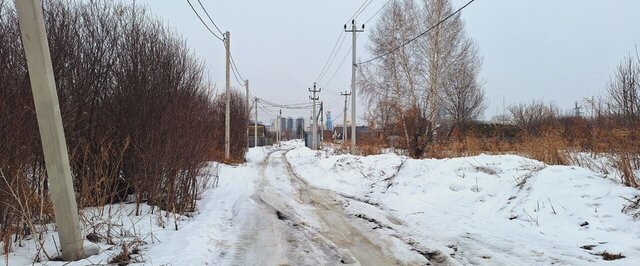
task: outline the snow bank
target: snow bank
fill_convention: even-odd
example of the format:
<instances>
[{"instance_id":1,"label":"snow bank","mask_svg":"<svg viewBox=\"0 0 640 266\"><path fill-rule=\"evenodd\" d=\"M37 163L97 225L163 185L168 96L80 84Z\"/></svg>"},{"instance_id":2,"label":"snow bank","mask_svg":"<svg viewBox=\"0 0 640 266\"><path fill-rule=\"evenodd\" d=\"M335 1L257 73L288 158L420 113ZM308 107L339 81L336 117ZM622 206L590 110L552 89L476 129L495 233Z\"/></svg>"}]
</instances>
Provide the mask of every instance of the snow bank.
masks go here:
<instances>
[{"instance_id":1,"label":"snow bank","mask_svg":"<svg viewBox=\"0 0 640 266\"><path fill-rule=\"evenodd\" d=\"M621 253L627 258L607 262L616 265L640 265L640 224L620 211L628 199L640 193L584 168L565 166L549 166L537 161L513 155L483 155L463 158L415 160L393 154L387 154L365 157L339 155L323 158L315 151L300 147L288 153L288 158L298 174L316 186L337 191L345 196L393 214L401 220L401 225L389 224L398 234L409 236L423 245L437 248L458 262L465 264L566 264L581 265L589 263L599 264L604 262L602 257L594 254L604 252ZM355 214L364 211L362 207L352 207Z\"/></svg>"},{"instance_id":2,"label":"snow bank","mask_svg":"<svg viewBox=\"0 0 640 266\"><path fill-rule=\"evenodd\" d=\"M231 250L241 233L232 223L233 219L243 208L242 203L246 202L255 189L254 184L257 174L251 167L233 166L214 163L210 167L219 167L219 181L215 189L206 189L198 203L197 212L187 217L161 211L157 208L151 213L152 208L145 204L141 204L141 215L135 216L135 204L112 205L112 215L108 215L109 206L104 207L105 213L100 215L95 207L83 210L83 214L95 224L105 223L99 229L104 236L107 221L111 221L113 239L99 239L93 242L85 239L85 249L93 256L74 262L44 261L43 265L105 265L114 257L122 252L121 244L126 242L135 245L135 251L130 262L148 265L204 265L213 261L218 263L230 264L231 257L226 254ZM8 265L32 265L37 248L34 240L24 240L21 247L14 244L14 249L8 256ZM42 238L46 241L44 246L50 256L57 255L56 247L52 240L53 236L58 244L57 233L52 230ZM247 156L249 165L260 163L264 155L263 149L251 149ZM90 234L92 230L87 226L84 231L85 235ZM3 258L0 265L7 263ZM178 230L174 230L177 223Z\"/></svg>"}]
</instances>

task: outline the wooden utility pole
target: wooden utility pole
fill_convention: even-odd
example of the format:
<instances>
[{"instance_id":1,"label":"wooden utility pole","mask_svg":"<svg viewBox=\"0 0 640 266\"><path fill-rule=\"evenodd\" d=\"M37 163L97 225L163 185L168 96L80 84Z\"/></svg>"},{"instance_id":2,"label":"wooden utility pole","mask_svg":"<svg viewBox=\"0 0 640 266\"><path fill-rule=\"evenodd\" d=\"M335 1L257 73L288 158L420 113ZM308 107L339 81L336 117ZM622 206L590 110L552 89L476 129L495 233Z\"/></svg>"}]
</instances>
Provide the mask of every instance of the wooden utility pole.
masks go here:
<instances>
[{"instance_id":1,"label":"wooden utility pole","mask_svg":"<svg viewBox=\"0 0 640 266\"><path fill-rule=\"evenodd\" d=\"M313 89L309 88L309 92L311 92L314 94L309 98L313 101L312 116L312 122L311 128L312 132L311 137L312 135L311 142L311 149L315 150L316 148L317 150L317 122L316 105L316 101L320 98L315 94L320 92L321 90L320 88L316 88L316 84L314 81Z\"/></svg>"},{"instance_id":2,"label":"wooden utility pole","mask_svg":"<svg viewBox=\"0 0 640 266\"><path fill-rule=\"evenodd\" d=\"M347 100L349 95L351 95L352 94L345 91L345 92L340 94L343 96L345 96L345 99L343 113L343 122L342 143L345 144L347 139Z\"/></svg>"},{"instance_id":3,"label":"wooden utility pole","mask_svg":"<svg viewBox=\"0 0 640 266\"><path fill-rule=\"evenodd\" d=\"M355 20L352 20L352 25L350 30L347 29L347 25L344 25L345 32L352 32L352 70L351 91L352 99L351 132L352 133L351 140L351 154L355 155L356 151L356 70L357 66L356 61L356 36L358 32L364 32L364 25L362 25L362 29L358 29L356 25Z\"/></svg>"},{"instance_id":4,"label":"wooden utility pole","mask_svg":"<svg viewBox=\"0 0 640 266\"><path fill-rule=\"evenodd\" d=\"M226 51L226 92L225 121L225 160L230 158L230 121L231 120L230 115L230 106L231 102L230 81L230 32L227 31L224 38Z\"/></svg>"},{"instance_id":5,"label":"wooden utility pole","mask_svg":"<svg viewBox=\"0 0 640 266\"><path fill-rule=\"evenodd\" d=\"M20 0L15 2L18 15L22 41L24 47L35 106L48 177L50 197L53 204L56 225L58 229L62 254L62 258L66 261L74 261L85 257L82 234L79 221L77 205L74 192L67 148L59 104L48 42L44 24L42 6L40 0Z\"/></svg>"}]
</instances>

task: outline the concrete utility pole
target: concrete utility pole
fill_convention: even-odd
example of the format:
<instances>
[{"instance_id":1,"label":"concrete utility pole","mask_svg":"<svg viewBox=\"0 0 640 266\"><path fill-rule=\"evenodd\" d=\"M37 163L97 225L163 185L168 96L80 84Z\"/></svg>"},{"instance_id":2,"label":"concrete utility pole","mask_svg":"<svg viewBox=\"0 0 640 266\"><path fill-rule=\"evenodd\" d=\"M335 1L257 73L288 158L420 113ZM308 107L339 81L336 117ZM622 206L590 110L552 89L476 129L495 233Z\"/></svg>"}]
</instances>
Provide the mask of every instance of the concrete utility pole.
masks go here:
<instances>
[{"instance_id":1,"label":"concrete utility pole","mask_svg":"<svg viewBox=\"0 0 640 266\"><path fill-rule=\"evenodd\" d=\"M352 20L352 26L350 30L347 29L347 25L344 25L345 32L352 32L352 77L351 84L352 106L352 114L351 118L352 122L351 129L352 136L351 137L352 141L351 142L351 153L354 154L356 153L356 70L357 66L356 61L356 36L358 32L364 32L364 24L362 25L362 29L358 29L356 25L355 20Z\"/></svg>"},{"instance_id":2,"label":"concrete utility pole","mask_svg":"<svg viewBox=\"0 0 640 266\"><path fill-rule=\"evenodd\" d=\"M255 113L254 130L254 147L258 147L258 128L257 130L258 122L258 99L256 96L255 101Z\"/></svg>"},{"instance_id":3,"label":"concrete utility pole","mask_svg":"<svg viewBox=\"0 0 640 266\"><path fill-rule=\"evenodd\" d=\"M230 112L231 97L230 86L230 70L231 72L230 65L230 32L227 31L224 38L226 51L226 92L225 121L225 158L228 159L230 158L230 121L231 123Z\"/></svg>"},{"instance_id":4,"label":"concrete utility pole","mask_svg":"<svg viewBox=\"0 0 640 266\"><path fill-rule=\"evenodd\" d=\"M321 149L322 147L323 141L324 123L324 118L323 101L320 101L320 106L318 114L317 114L320 118L319 117L320 123L318 124L318 128L320 132L319 140L319 144L318 149Z\"/></svg>"},{"instance_id":5,"label":"concrete utility pole","mask_svg":"<svg viewBox=\"0 0 640 266\"><path fill-rule=\"evenodd\" d=\"M82 234L79 221L77 205L74 192L67 148L64 132L49 48L43 17L42 6L40 0L21 0L15 2L18 15L21 34L26 57L41 139L48 177L50 195L54 210L55 220L59 233L60 246L62 253L62 258L66 261L72 261L81 259L85 257Z\"/></svg>"},{"instance_id":6,"label":"concrete utility pole","mask_svg":"<svg viewBox=\"0 0 640 266\"><path fill-rule=\"evenodd\" d=\"M249 104L249 81L247 80L245 80L246 98L246 107L247 119L250 119L251 115L250 116L251 108ZM246 136L247 136L246 142L247 141L248 144L250 138L250 134L249 129L247 124Z\"/></svg>"},{"instance_id":7,"label":"concrete utility pole","mask_svg":"<svg viewBox=\"0 0 640 266\"><path fill-rule=\"evenodd\" d=\"M278 133L278 147L282 146L281 145L280 142L282 138L282 128L281 117L282 113L281 108L279 111L277 123Z\"/></svg>"},{"instance_id":8,"label":"concrete utility pole","mask_svg":"<svg viewBox=\"0 0 640 266\"><path fill-rule=\"evenodd\" d=\"M343 123L342 142L343 144L346 143L347 137L347 100L349 95L351 95L352 94L345 91L345 92L340 94L343 96L345 96L344 108L343 117Z\"/></svg>"},{"instance_id":9,"label":"concrete utility pole","mask_svg":"<svg viewBox=\"0 0 640 266\"><path fill-rule=\"evenodd\" d=\"M321 90L320 88L316 88L316 84L314 81L313 89L309 88L309 92L313 92L313 96L310 96L310 100L311 98L313 102L312 117L312 123L311 127L312 133L312 137L311 142L312 140L311 148L315 150L316 148L317 150L317 122L316 105L316 101L320 98L315 94L320 92Z\"/></svg>"}]
</instances>

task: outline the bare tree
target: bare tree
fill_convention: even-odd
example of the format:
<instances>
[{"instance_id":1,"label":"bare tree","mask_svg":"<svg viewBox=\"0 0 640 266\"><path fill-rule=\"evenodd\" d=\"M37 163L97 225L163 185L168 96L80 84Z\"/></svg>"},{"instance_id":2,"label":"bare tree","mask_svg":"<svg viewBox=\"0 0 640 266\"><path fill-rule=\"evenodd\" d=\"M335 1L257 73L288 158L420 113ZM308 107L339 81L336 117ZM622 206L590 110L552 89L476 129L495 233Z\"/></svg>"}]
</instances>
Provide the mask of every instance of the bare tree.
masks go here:
<instances>
[{"instance_id":1,"label":"bare tree","mask_svg":"<svg viewBox=\"0 0 640 266\"><path fill-rule=\"evenodd\" d=\"M610 80L607 91L610 99L609 103L612 110L613 114L624 120L624 124L629 124L638 119L640 115L640 62L630 56L623 59L617 67L613 77Z\"/></svg>"},{"instance_id":2,"label":"bare tree","mask_svg":"<svg viewBox=\"0 0 640 266\"><path fill-rule=\"evenodd\" d=\"M530 104L523 103L511 106L508 109L514 124L526 132L533 135L541 133L544 127L552 125L557 122L557 118L560 112L558 107L551 103L546 103L534 100Z\"/></svg>"},{"instance_id":3,"label":"bare tree","mask_svg":"<svg viewBox=\"0 0 640 266\"><path fill-rule=\"evenodd\" d=\"M367 116L371 124L384 128L386 132L403 136L407 146L412 148L416 157L420 157L427 144L435 140L435 132L450 119L458 123L478 117L484 109L484 94L478 81L478 73L481 66L477 48L471 39L465 37L464 24L459 14L453 16L443 23L436 25L454 12L451 0L428 0L418 3L414 0L392 1L386 8L371 34L370 52L374 55L387 54L389 50L400 48L369 65L359 67L362 75L361 88L369 103L370 109ZM401 47L406 42L430 28L434 28L429 33L413 42Z\"/></svg>"},{"instance_id":4,"label":"bare tree","mask_svg":"<svg viewBox=\"0 0 640 266\"><path fill-rule=\"evenodd\" d=\"M464 131L464 125L480 116L486 108L485 95L478 77L481 65L481 61L478 55L477 49L471 40L464 41L464 46L459 56L451 65L446 77L446 83L443 89L443 110L450 123L452 123L450 133L455 128Z\"/></svg>"}]
</instances>

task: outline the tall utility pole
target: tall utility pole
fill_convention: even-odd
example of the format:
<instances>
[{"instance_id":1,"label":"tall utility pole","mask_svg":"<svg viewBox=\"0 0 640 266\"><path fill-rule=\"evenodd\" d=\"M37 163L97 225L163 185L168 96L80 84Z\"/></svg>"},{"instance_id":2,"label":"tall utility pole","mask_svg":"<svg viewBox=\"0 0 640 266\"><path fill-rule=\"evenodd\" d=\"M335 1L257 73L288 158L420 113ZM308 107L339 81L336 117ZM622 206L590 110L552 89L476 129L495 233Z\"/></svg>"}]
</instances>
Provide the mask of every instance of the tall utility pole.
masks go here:
<instances>
[{"instance_id":1,"label":"tall utility pole","mask_svg":"<svg viewBox=\"0 0 640 266\"><path fill-rule=\"evenodd\" d=\"M323 101L321 101L320 104L320 112L319 110L320 118L320 144L322 147L323 142L324 132L324 116ZM322 148L321 146L320 148Z\"/></svg>"},{"instance_id":2,"label":"tall utility pole","mask_svg":"<svg viewBox=\"0 0 640 266\"><path fill-rule=\"evenodd\" d=\"M340 94L345 97L343 117L343 126L342 139L342 143L345 144L347 139L347 100L349 95L351 95L352 94L345 91L345 92Z\"/></svg>"},{"instance_id":3,"label":"tall utility pole","mask_svg":"<svg viewBox=\"0 0 640 266\"><path fill-rule=\"evenodd\" d=\"M320 92L321 90L320 88L316 88L316 84L314 81L313 89L309 88L309 92L311 92L314 94L309 98L313 101L312 118L312 123L311 128L312 132L311 147L313 150L317 149L317 122L316 105L316 101L320 98L315 94Z\"/></svg>"},{"instance_id":4,"label":"tall utility pole","mask_svg":"<svg viewBox=\"0 0 640 266\"><path fill-rule=\"evenodd\" d=\"M230 70L231 72L230 65L230 32L227 31L224 38L226 51L226 95L225 118L225 158L228 159L230 158L230 126L231 122L230 113L231 96L230 89Z\"/></svg>"},{"instance_id":5,"label":"tall utility pole","mask_svg":"<svg viewBox=\"0 0 640 266\"><path fill-rule=\"evenodd\" d=\"M255 97L255 112L254 131L254 147L258 147L258 99L259 98Z\"/></svg>"},{"instance_id":6,"label":"tall utility pole","mask_svg":"<svg viewBox=\"0 0 640 266\"><path fill-rule=\"evenodd\" d=\"M344 25L345 32L352 32L352 75L351 86L352 104L352 108L351 123L352 121L351 130L352 135L351 138L351 153L354 154L356 153L356 70L357 66L356 61L356 36L358 32L364 32L364 23L361 29L358 29L356 25L355 20L352 20L352 25L350 30L347 29L347 25Z\"/></svg>"},{"instance_id":7,"label":"tall utility pole","mask_svg":"<svg viewBox=\"0 0 640 266\"><path fill-rule=\"evenodd\" d=\"M67 147L64 132L49 48L43 17L42 6L40 0L21 0L15 2L18 15L23 47L25 52L39 128L48 177L50 197L53 204L56 225L59 231L59 237L63 260L68 261L79 260L85 256L76 200L72 180Z\"/></svg>"},{"instance_id":8,"label":"tall utility pole","mask_svg":"<svg viewBox=\"0 0 640 266\"><path fill-rule=\"evenodd\" d=\"M278 147L282 146L280 144L282 137L282 125L281 120L282 112L280 108L277 118L278 137L277 139L278 143Z\"/></svg>"},{"instance_id":9,"label":"tall utility pole","mask_svg":"<svg viewBox=\"0 0 640 266\"><path fill-rule=\"evenodd\" d=\"M246 99L246 110L247 120L249 120L251 116L250 111L251 113L251 108L249 104L249 81L247 80L245 80L245 85L246 93L245 92ZM248 148L248 143L250 138L250 134L249 129L247 124L246 135L247 146Z\"/></svg>"}]
</instances>

